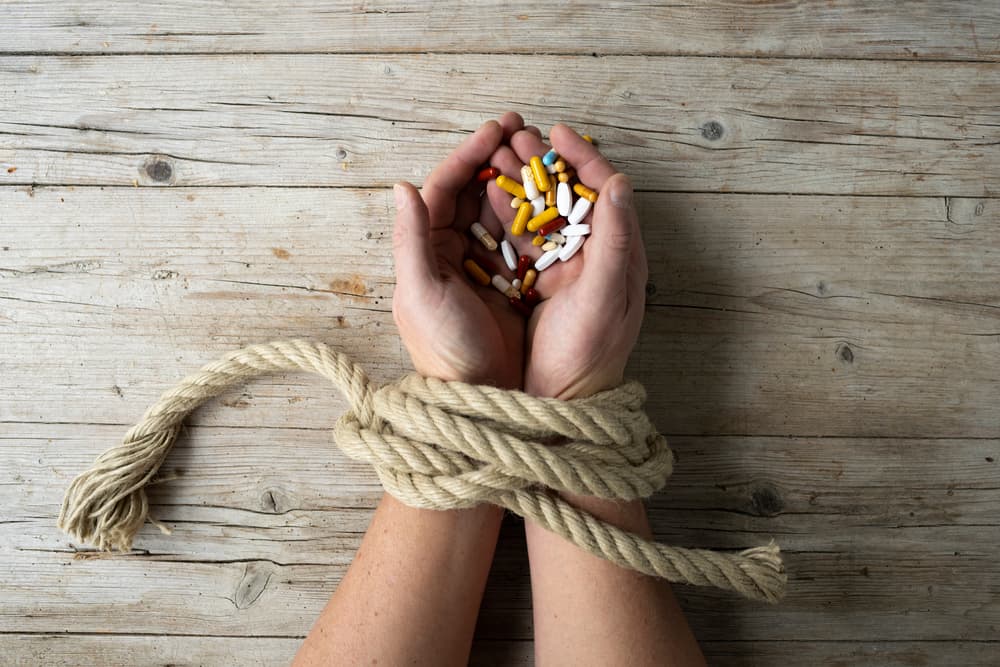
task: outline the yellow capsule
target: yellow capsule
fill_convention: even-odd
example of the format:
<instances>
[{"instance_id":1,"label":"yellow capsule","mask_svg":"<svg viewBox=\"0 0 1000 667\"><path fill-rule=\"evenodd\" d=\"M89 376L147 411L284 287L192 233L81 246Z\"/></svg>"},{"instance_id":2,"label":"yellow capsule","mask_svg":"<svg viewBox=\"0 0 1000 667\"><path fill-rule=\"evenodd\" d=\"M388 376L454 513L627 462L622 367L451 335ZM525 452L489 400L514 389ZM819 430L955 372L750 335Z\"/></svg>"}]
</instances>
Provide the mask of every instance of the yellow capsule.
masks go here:
<instances>
[{"instance_id":1,"label":"yellow capsule","mask_svg":"<svg viewBox=\"0 0 1000 667\"><path fill-rule=\"evenodd\" d=\"M557 190L553 188L545 193L545 206L555 206L557 202L556 200Z\"/></svg>"},{"instance_id":2,"label":"yellow capsule","mask_svg":"<svg viewBox=\"0 0 1000 667\"><path fill-rule=\"evenodd\" d=\"M531 232L535 232L544 224L553 220L559 216L558 209L555 207L549 207L540 214L527 221L527 230Z\"/></svg>"},{"instance_id":3,"label":"yellow capsule","mask_svg":"<svg viewBox=\"0 0 1000 667\"><path fill-rule=\"evenodd\" d=\"M522 295L526 293L526 291L534 285L537 278L538 272L533 268L529 268L526 273L519 288Z\"/></svg>"},{"instance_id":4,"label":"yellow capsule","mask_svg":"<svg viewBox=\"0 0 1000 667\"><path fill-rule=\"evenodd\" d=\"M491 285L491 278L473 259L467 259L463 262L463 266L467 273L478 283L483 286Z\"/></svg>"},{"instance_id":5,"label":"yellow capsule","mask_svg":"<svg viewBox=\"0 0 1000 667\"><path fill-rule=\"evenodd\" d=\"M511 229L511 233L516 236L522 235L525 230L533 211L533 205L529 202L524 202L519 207L512 224Z\"/></svg>"},{"instance_id":6,"label":"yellow capsule","mask_svg":"<svg viewBox=\"0 0 1000 667\"><path fill-rule=\"evenodd\" d=\"M548 192L551 188L551 182L547 170L540 157L534 155L529 161L534 179L539 191L543 193Z\"/></svg>"},{"instance_id":7,"label":"yellow capsule","mask_svg":"<svg viewBox=\"0 0 1000 667\"><path fill-rule=\"evenodd\" d=\"M545 236L536 235L532 240L532 246L538 247L542 246L546 241Z\"/></svg>"},{"instance_id":8,"label":"yellow capsule","mask_svg":"<svg viewBox=\"0 0 1000 667\"><path fill-rule=\"evenodd\" d=\"M554 166L557 173L563 173L566 169L566 164L563 159L559 159L555 161Z\"/></svg>"},{"instance_id":9,"label":"yellow capsule","mask_svg":"<svg viewBox=\"0 0 1000 667\"><path fill-rule=\"evenodd\" d=\"M520 183L504 175L500 175L496 179L497 186L514 196L523 199L527 197L524 189Z\"/></svg>"},{"instance_id":10,"label":"yellow capsule","mask_svg":"<svg viewBox=\"0 0 1000 667\"><path fill-rule=\"evenodd\" d=\"M557 176L559 182L564 183L568 183L570 179L570 177L568 173L564 172L560 172Z\"/></svg>"},{"instance_id":11,"label":"yellow capsule","mask_svg":"<svg viewBox=\"0 0 1000 667\"><path fill-rule=\"evenodd\" d=\"M542 250L548 252L554 250L559 247L556 243L552 241L548 241L541 246Z\"/></svg>"},{"instance_id":12,"label":"yellow capsule","mask_svg":"<svg viewBox=\"0 0 1000 667\"><path fill-rule=\"evenodd\" d=\"M593 138L589 135L584 134L583 136L582 134L582 138L589 143L593 144L595 143Z\"/></svg>"},{"instance_id":13,"label":"yellow capsule","mask_svg":"<svg viewBox=\"0 0 1000 667\"><path fill-rule=\"evenodd\" d=\"M578 195L586 199L592 203L596 202L598 197L598 193L582 184L583 183L578 183L573 186L573 191Z\"/></svg>"}]
</instances>

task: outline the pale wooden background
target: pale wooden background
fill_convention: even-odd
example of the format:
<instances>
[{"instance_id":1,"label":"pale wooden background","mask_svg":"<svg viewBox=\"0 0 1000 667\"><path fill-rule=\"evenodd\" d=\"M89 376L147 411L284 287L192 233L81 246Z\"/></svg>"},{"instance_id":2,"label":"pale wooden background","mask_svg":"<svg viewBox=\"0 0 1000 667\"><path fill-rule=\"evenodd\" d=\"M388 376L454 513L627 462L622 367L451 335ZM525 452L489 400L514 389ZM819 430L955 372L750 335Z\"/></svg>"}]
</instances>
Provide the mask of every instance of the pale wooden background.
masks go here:
<instances>
[{"instance_id":1,"label":"pale wooden background","mask_svg":"<svg viewBox=\"0 0 1000 667\"><path fill-rule=\"evenodd\" d=\"M1000 622L1000 501L1000 283L1000 5L995 2L711 2L681 5L507 2L173 2L3 0L0 14L0 664L285 664L353 556L380 490L372 474L335 452L327 430L345 405L317 379L294 375L257 382L199 412L164 468L180 477L155 492L155 515L175 529L172 538L147 525L133 554L102 556L68 540L53 527L63 488L175 379L237 345L296 335L333 341L387 381L408 367L391 319L390 205L386 187L401 177L417 182L465 133L508 107L543 127L561 119L598 137L606 153L636 181L651 266L648 313L632 372L651 389L650 409L680 456L677 474L650 507L659 538L683 545L740 548L777 538L786 553L791 593L781 606L766 607L709 590L678 589L710 661L717 665L996 665ZM521 527L508 521L481 615L474 664L531 664L531 618Z\"/></svg>"}]
</instances>

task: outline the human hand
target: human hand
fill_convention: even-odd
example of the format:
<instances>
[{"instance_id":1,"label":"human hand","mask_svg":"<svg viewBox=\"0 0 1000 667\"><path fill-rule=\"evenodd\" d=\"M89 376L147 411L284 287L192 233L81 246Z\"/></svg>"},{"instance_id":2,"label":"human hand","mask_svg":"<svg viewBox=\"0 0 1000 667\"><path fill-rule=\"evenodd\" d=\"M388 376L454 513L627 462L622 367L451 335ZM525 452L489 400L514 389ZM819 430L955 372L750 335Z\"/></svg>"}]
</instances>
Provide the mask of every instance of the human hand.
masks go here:
<instances>
[{"instance_id":1,"label":"human hand","mask_svg":"<svg viewBox=\"0 0 1000 667\"><path fill-rule=\"evenodd\" d=\"M472 284L463 272L462 261L470 256L485 267L492 267L497 257L469 235L468 227L478 220L500 241L504 232L487 199L481 196L487 185L474 179L480 167L491 160L498 148L524 127L520 115L508 112L498 121L488 121L462 143L429 174L420 193L409 183L398 183L394 189L397 213L393 242L397 281L393 301L394 319L417 372L424 376L511 388L522 387L524 318L512 310L506 298L492 287Z\"/></svg>"},{"instance_id":2,"label":"human hand","mask_svg":"<svg viewBox=\"0 0 1000 667\"><path fill-rule=\"evenodd\" d=\"M554 148L576 171L580 181L600 194L591 214L592 235L572 260L552 265L540 274L536 286L543 299L535 308L527 326L524 389L528 393L565 399L589 395L620 384L629 354L636 343L643 316L648 270L629 179L616 171L597 149L567 126L559 124L549 133ZM515 131L508 146L499 147L491 163L511 178L519 178L521 165L549 150L535 127ZM488 190L494 212L508 230L513 217L508 195L493 184ZM536 257L529 235L508 237L520 252Z\"/></svg>"}]
</instances>

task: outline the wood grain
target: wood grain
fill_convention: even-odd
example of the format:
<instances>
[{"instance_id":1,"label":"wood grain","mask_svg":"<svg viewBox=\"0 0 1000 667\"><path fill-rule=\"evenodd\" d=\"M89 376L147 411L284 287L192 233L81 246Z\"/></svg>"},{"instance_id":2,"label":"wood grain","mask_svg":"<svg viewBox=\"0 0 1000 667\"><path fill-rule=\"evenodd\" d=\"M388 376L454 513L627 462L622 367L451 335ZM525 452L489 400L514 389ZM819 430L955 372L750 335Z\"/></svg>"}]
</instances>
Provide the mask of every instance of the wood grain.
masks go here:
<instances>
[{"instance_id":1,"label":"wood grain","mask_svg":"<svg viewBox=\"0 0 1000 667\"><path fill-rule=\"evenodd\" d=\"M701 54L726 56L978 60L1000 60L1000 12L996 3L983 0L956 3L938 0L901 3L890 0L831 2L816 0L785 2L618 3L610 12L606 3L584 0L569 4L516 1L464 3L456 0L428 2L363 2L302 0L279 7L265 7L249 0L230 2L198 2L191 0L146 6L118 0L65 3L17 0L0 5L0 21L8 31L0 45L0 52L110 53L263 52L458 52L608 54Z\"/></svg>"},{"instance_id":2,"label":"wood grain","mask_svg":"<svg viewBox=\"0 0 1000 667\"><path fill-rule=\"evenodd\" d=\"M574 86L558 94L523 86L522 57L497 55L270 55L11 57L0 59L0 167L0 184L283 186L387 186L400 179L422 180L432 165L468 132L506 108L522 112L530 122L545 127L562 120L599 138L607 155L644 190L677 191L971 196L987 196L1000 190L1000 69L990 64L699 58L534 56L534 68L559 71Z\"/></svg>"}]
</instances>

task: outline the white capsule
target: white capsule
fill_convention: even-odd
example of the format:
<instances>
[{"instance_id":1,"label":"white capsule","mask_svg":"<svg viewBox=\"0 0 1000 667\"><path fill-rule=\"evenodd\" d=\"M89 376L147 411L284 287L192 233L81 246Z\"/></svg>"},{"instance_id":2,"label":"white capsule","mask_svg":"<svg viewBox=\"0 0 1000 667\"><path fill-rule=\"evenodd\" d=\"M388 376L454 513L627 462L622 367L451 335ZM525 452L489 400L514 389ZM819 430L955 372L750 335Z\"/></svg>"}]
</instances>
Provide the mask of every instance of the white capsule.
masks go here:
<instances>
[{"instance_id":1,"label":"white capsule","mask_svg":"<svg viewBox=\"0 0 1000 667\"><path fill-rule=\"evenodd\" d=\"M540 193L536 183L530 166L526 165L522 167L521 172L522 183L528 200L532 200L538 197Z\"/></svg>"},{"instance_id":2,"label":"white capsule","mask_svg":"<svg viewBox=\"0 0 1000 667\"><path fill-rule=\"evenodd\" d=\"M540 272L552 265L559 257L559 248L546 252L535 262L534 266L535 270Z\"/></svg>"},{"instance_id":3,"label":"white capsule","mask_svg":"<svg viewBox=\"0 0 1000 667\"><path fill-rule=\"evenodd\" d=\"M585 240L585 236L572 236L559 251L559 259L564 262L573 257L582 246Z\"/></svg>"},{"instance_id":4,"label":"white capsule","mask_svg":"<svg viewBox=\"0 0 1000 667\"><path fill-rule=\"evenodd\" d=\"M591 232L591 226L588 224L577 224L564 227L560 233L566 237L580 237L589 235Z\"/></svg>"},{"instance_id":5,"label":"white capsule","mask_svg":"<svg viewBox=\"0 0 1000 667\"><path fill-rule=\"evenodd\" d=\"M511 243L506 239L501 242L501 249L504 260L506 264L511 271L517 271L517 263L518 257L516 252Z\"/></svg>"},{"instance_id":6,"label":"white capsule","mask_svg":"<svg viewBox=\"0 0 1000 667\"><path fill-rule=\"evenodd\" d=\"M546 252L557 249L560 245L555 242L550 240L546 242L541 246L542 250Z\"/></svg>"},{"instance_id":7,"label":"white capsule","mask_svg":"<svg viewBox=\"0 0 1000 667\"><path fill-rule=\"evenodd\" d=\"M556 199L558 211L561 216L568 217L571 213L573 207L572 192L568 183L560 182L557 189L557 197Z\"/></svg>"},{"instance_id":8,"label":"white capsule","mask_svg":"<svg viewBox=\"0 0 1000 667\"><path fill-rule=\"evenodd\" d=\"M591 207L591 202L585 198L580 197L576 202L567 218L569 225L575 225L585 218Z\"/></svg>"},{"instance_id":9,"label":"white capsule","mask_svg":"<svg viewBox=\"0 0 1000 667\"><path fill-rule=\"evenodd\" d=\"M501 293L508 294L512 289L511 283L501 275L497 274L492 277L491 281L493 286Z\"/></svg>"},{"instance_id":10,"label":"white capsule","mask_svg":"<svg viewBox=\"0 0 1000 667\"><path fill-rule=\"evenodd\" d=\"M546 169L549 174L556 174L557 170L554 163L551 164L547 165L546 164Z\"/></svg>"},{"instance_id":11,"label":"white capsule","mask_svg":"<svg viewBox=\"0 0 1000 667\"><path fill-rule=\"evenodd\" d=\"M566 241L565 237L562 233L558 232L554 232L547 236L549 240L561 245Z\"/></svg>"},{"instance_id":12,"label":"white capsule","mask_svg":"<svg viewBox=\"0 0 1000 667\"><path fill-rule=\"evenodd\" d=\"M490 251L495 251L497 247L496 241L486 228L478 222L473 222L470 228L471 233Z\"/></svg>"},{"instance_id":13,"label":"white capsule","mask_svg":"<svg viewBox=\"0 0 1000 667\"><path fill-rule=\"evenodd\" d=\"M515 289L519 290L522 284L522 283L521 279L517 278L515 278L515 279L511 281L511 286Z\"/></svg>"},{"instance_id":14,"label":"white capsule","mask_svg":"<svg viewBox=\"0 0 1000 667\"><path fill-rule=\"evenodd\" d=\"M531 203L533 206L533 211L532 215L533 217L541 214L546 208L544 196L541 196L531 199Z\"/></svg>"}]
</instances>

